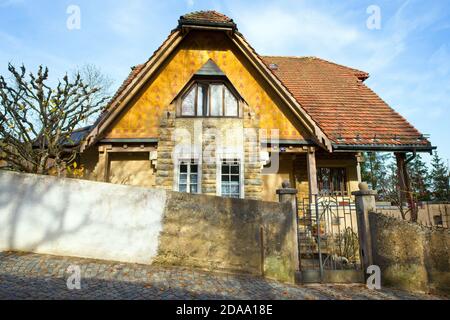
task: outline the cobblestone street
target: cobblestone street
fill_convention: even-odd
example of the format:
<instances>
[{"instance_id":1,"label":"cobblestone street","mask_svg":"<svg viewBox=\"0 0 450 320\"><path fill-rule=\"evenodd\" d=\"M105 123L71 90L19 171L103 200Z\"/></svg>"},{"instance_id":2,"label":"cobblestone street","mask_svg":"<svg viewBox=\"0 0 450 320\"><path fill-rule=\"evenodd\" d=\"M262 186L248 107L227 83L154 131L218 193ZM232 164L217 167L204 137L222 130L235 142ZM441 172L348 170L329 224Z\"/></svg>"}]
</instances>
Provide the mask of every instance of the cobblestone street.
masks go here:
<instances>
[{"instance_id":1,"label":"cobblestone street","mask_svg":"<svg viewBox=\"0 0 450 320\"><path fill-rule=\"evenodd\" d=\"M157 267L63 257L59 257L20 253L0 253L0 299L128 299L167 299L171 300L188 299L217 299L221 300L234 299L254 300L269 299L321 300L340 299L438 299L438 297L427 295L415 295L393 290L371 291L360 285L322 285L294 286L282 284L256 277L235 275L217 274L172 267ZM69 290L66 285L68 277L72 274L67 272L67 268L72 265L78 265L81 269L81 290Z\"/></svg>"}]
</instances>

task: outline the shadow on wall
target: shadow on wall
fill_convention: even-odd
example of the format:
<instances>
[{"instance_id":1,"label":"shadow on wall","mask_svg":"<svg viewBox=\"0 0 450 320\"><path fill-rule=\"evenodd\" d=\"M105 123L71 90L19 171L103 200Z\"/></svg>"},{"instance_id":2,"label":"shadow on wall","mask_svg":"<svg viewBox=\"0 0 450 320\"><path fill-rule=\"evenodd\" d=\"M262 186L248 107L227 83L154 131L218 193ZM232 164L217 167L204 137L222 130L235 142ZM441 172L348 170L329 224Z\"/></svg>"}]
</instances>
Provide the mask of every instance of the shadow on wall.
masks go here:
<instances>
[{"instance_id":1,"label":"shadow on wall","mask_svg":"<svg viewBox=\"0 0 450 320\"><path fill-rule=\"evenodd\" d=\"M26 250L32 252L39 251L39 248L49 243L57 242L60 237L76 233L79 230L90 223L89 218L87 215L81 220L74 224L68 225L66 217L67 209L70 205L76 205L70 203L69 191L58 189L56 185L51 183L44 183L39 179L32 179L31 175L24 179L24 176L17 174L3 174L1 177L2 181L0 184L0 223L3 227L2 234L0 237L0 249L15 250ZM46 215L45 220L52 222L47 224L42 224L41 219L36 219L38 215ZM26 233L29 235L26 240L19 236L20 233ZM51 180L56 178L47 177ZM27 220L25 224L23 220Z\"/></svg>"},{"instance_id":2,"label":"shadow on wall","mask_svg":"<svg viewBox=\"0 0 450 320\"><path fill-rule=\"evenodd\" d=\"M291 205L251 200L231 199L209 196L178 193L161 190L41 176L21 174L0 171L0 250L15 250L63 256L69 256L147 264L153 263L201 268L210 271L221 270L229 272L252 274L291 283L295 282L296 258L294 218Z\"/></svg>"},{"instance_id":3,"label":"shadow on wall","mask_svg":"<svg viewBox=\"0 0 450 320\"><path fill-rule=\"evenodd\" d=\"M70 256L148 264L156 254L158 246L158 237L162 227L162 219L166 195L164 191L70 179L59 179L54 177L22 174L0 171L0 250L15 250L65 256Z\"/></svg>"}]
</instances>

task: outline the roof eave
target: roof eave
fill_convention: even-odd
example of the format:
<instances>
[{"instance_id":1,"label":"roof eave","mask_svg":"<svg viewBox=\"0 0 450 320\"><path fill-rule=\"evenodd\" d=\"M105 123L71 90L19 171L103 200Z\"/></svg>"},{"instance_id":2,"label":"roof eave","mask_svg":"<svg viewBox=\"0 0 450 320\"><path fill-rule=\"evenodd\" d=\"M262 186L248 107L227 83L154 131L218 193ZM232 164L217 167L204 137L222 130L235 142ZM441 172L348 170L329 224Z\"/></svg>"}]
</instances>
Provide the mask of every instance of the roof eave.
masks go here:
<instances>
[{"instance_id":1,"label":"roof eave","mask_svg":"<svg viewBox=\"0 0 450 320\"><path fill-rule=\"evenodd\" d=\"M215 22L211 21L191 20L184 20L180 19L179 21L178 28L182 29L183 28L191 28L212 27L215 29L225 29L236 30L237 28L236 24L232 22Z\"/></svg>"},{"instance_id":2,"label":"roof eave","mask_svg":"<svg viewBox=\"0 0 450 320\"><path fill-rule=\"evenodd\" d=\"M431 154L438 147L430 145L370 145L366 144L356 145L347 145L333 144L333 152L344 152L351 151L356 152L354 151L361 152L373 151L384 152L421 152L425 153L426 152Z\"/></svg>"},{"instance_id":3,"label":"roof eave","mask_svg":"<svg viewBox=\"0 0 450 320\"><path fill-rule=\"evenodd\" d=\"M110 105L112 109L106 116L102 118L96 123L80 146L80 151L82 152L87 148L97 142L101 139L101 135L112 122L116 115L120 113L125 105L130 101L136 92L142 85L144 83L154 74L155 70L159 68L161 61L164 61L165 59L181 41L184 36L180 31L174 31L169 36L165 43L161 46L145 64L139 73L139 75L112 101Z\"/></svg>"}]
</instances>

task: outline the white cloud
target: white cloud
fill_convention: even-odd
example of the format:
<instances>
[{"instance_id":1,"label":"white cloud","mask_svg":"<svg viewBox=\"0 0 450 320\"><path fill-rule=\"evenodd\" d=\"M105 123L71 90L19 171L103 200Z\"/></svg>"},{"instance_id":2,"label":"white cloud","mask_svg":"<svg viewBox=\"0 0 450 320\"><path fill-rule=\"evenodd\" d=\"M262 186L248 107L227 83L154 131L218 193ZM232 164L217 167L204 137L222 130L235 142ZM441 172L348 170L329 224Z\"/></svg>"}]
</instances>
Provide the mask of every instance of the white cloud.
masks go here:
<instances>
[{"instance_id":1,"label":"white cloud","mask_svg":"<svg viewBox=\"0 0 450 320\"><path fill-rule=\"evenodd\" d=\"M268 54L282 54L292 50L302 48L304 52L317 52L319 53L324 51L335 52L340 50L344 47L356 42L360 37L360 33L356 28L337 21L326 12L304 7L298 8L291 10L284 8L272 6L265 6L250 10L242 11L237 17L238 25L248 39L261 53ZM297 53L302 56L302 51Z\"/></svg>"}]
</instances>

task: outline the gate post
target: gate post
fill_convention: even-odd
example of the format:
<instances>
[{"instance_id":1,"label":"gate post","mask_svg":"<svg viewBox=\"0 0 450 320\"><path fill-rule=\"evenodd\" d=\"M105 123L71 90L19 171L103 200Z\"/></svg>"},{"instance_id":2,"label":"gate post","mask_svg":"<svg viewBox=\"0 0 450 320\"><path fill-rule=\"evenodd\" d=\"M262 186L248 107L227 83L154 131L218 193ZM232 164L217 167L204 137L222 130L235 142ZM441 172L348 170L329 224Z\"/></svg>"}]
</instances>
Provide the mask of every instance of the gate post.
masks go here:
<instances>
[{"instance_id":1,"label":"gate post","mask_svg":"<svg viewBox=\"0 0 450 320\"><path fill-rule=\"evenodd\" d=\"M295 251L294 253L294 262L296 267L295 274L296 282L301 282L300 275L299 249L298 236L298 216L297 195L298 191L294 188L291 188L289 181L283 181L281 189L276 190L276 192L279 196L279 203L290 203L292 208L292 223L294 230L294 236L292 240L294 244Z\"/></svg>"},{"instance_id":2,"label":"gate post","mask_svg":"<svg viewBox=\"0 0 450 320\"><path fill-rule=\"evenodd\" d=\"M355 197L357 220L358 231L360 248L360 257L364 273L366 276L366 271L369 266L373 265L373 259L372 244L370 224L369 217L369 212L375 212L376 208L376 204L375 197L378 191L370 190L367 183L363 182L358 185L360 190L352 193Z\"/></svg>"}]
</instances>

